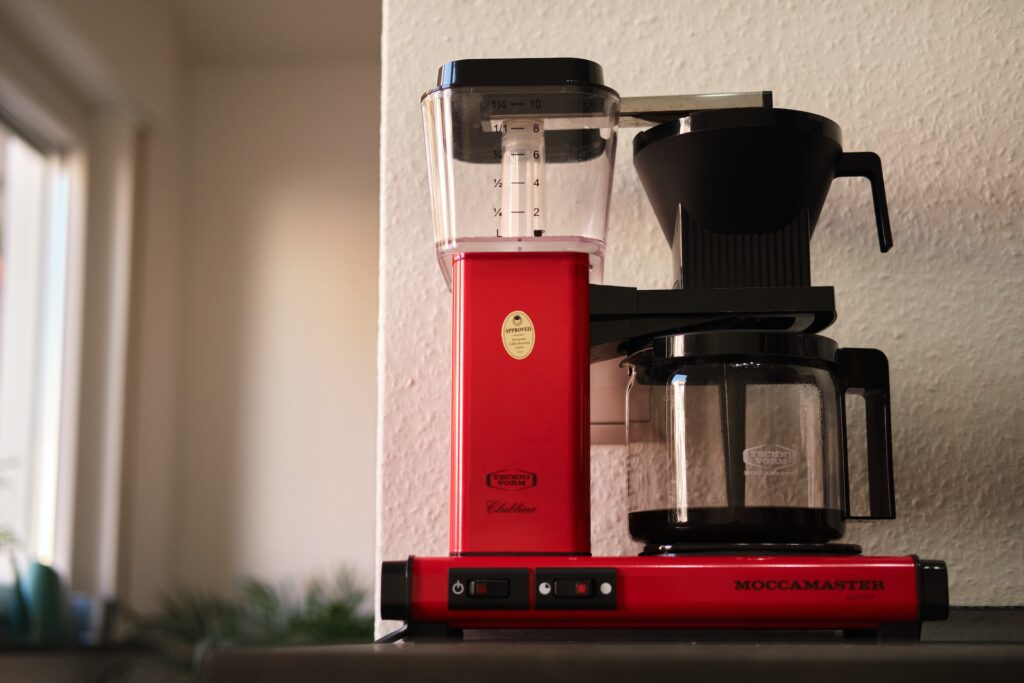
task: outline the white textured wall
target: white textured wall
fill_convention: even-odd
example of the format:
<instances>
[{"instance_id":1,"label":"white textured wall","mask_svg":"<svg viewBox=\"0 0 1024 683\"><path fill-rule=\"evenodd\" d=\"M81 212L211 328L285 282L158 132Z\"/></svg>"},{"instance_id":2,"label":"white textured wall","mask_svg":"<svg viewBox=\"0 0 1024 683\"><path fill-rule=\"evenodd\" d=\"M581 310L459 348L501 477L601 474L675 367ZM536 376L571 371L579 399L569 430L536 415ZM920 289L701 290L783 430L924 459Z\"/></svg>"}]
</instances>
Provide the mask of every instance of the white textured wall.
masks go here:
<instances>
[{"instance_id":1,"label":"white textured wall","mask_svg":"<svg viewBox=\"0 0 1024 683\"><path fill-rule=\"evenodd\" d=\"M849 346L878 346L891 360L898 520L851 526L848 538L872 553L916 553L949 561L954 604L1021 604L1024 548L1024 372L1022 290L1024 286L1024 106L1024 13L1017 2L763 1L632 3L615 0L550 0L544 4L386 0L383 30L381 248L378 444L378 559L447 553L450 299L434 259L418 97L433 84L438 66L449 59L479 57L580 56L602 63L608 84L627 95L773 89L777 106L808 110L831 117L843 127L847 150L872 150L883 158L895 243L892 253L879 255L866 180L839 180L833 187L814 240L812 263L814 282L836 287L840 320L828 333ZM650 287L669 285L669 253L631 166L631 134L622 135L610 222L605 282ZM593 448L593 542L597 553L634 552L625 530L624 449L608 446Z\"/></svg>"}]
</instances>

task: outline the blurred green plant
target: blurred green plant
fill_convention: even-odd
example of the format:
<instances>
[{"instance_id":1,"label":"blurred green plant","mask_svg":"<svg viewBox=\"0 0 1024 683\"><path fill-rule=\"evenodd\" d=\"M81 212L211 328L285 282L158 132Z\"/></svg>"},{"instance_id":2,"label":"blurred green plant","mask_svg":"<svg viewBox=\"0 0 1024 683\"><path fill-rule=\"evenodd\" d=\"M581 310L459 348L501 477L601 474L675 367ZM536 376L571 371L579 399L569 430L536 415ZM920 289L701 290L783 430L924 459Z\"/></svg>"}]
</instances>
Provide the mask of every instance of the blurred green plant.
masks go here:
<instances>
[{"instance_id":1,"label":"blurred green plant","mask_svg":"<svg viewBox=\"0 0 1024 683\"><path fill-rule=\"evenodd\" d=\"M9 549L7 548L13 549L19 546L19 542L14 532L8 527L0 527L0 550Z\"/></svg>"},{"instance_id":2,"label":"blurred green plant","mask_svg":"<svg viewBox=\"0 0 1024 683\"><path fill-rule=\"evenodd\" d=\"M350 572L342 570L332 578L312 580L300 593L285 585L276 585L250 578L242 580L232 596L224 597L205 592L181 589L164 596L159 613L150 616L132 615L140 640L157 647L178 661L187 658L196 670L210 649L232 646L263 646L308 645L371 642L373 630L373 618L361 610L367 592Z\"/></svg>"}]
</instances>

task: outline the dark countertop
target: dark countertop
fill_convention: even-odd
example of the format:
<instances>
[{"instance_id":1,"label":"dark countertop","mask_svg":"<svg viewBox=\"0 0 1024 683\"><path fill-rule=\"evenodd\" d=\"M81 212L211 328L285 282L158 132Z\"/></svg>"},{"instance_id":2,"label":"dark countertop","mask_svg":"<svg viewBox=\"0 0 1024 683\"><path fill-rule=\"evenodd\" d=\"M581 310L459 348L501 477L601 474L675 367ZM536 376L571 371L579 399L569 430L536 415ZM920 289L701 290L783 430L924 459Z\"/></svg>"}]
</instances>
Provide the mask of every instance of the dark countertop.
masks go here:
<instances>
[{"instance_id":1,"label":"dark countertop","mask_svg":"<svg viewBox=\"0 0 1024 683\"><path fill-rule=\"evenodd\" d=\"M920 643L879 644L841 641L832 633L724 632L558 632L556 636L536 631L469 633L467 642L229 649L216 652L205 660L201 679L210 683L280 681L297 682L414 680L418 683L470 680L488 683L544 683L548 681L633 681L645 676L685 683L738 680L753 683L771 681L829 683L852 681L860 683L1024 680L1024 609L954 609L948 622L926 622ZM154 653L137 648L109 647L47 650L0 650L0 681L4 683L37 682L183 683L196 680L182 668L172 669Z\"/></svg>"},{"instance_id":2,"label":"dark countertop","mask_svg":"<svg viewBox=\"0 0 1024 683\"><path fill-rule=\"evenodd\" d=\"M745 633L706 638L692 632L669 634L643 634L577 632L563 633L557 642L530 633L526 641L518 631L508 643L483 638L464 642L225 650L211 656L204 667L202 680L212 683L232 681L385 681L406 679L418 682L476 680L488 683L545 683L549 681L623 681L674 677L686 682L731 680L836 683L843 681L882 683L886 681L1024 680L1024 609L967 609L954 610L949 621L926 623L920 643L860 643L809 635L796 642L768 634Z\"/></svg>"}]
</instances>

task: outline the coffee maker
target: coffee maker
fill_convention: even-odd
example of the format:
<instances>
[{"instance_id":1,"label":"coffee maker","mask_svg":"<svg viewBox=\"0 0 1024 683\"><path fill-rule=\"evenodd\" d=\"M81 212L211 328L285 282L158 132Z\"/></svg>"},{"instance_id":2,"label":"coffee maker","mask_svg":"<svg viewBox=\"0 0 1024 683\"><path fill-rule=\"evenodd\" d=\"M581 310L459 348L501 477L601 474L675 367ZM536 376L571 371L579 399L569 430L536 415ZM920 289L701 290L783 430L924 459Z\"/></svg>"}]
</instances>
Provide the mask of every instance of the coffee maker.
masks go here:
<instances>
[{"instance_id":1,"label":"coffee maker","mask_svg":"<svg viewBox=\"0 0 1024 683\"><path fill-rule=\"evenodd\" d=\"M881 251L892 246L881 166L876 154L843 152L839 126L821 116L773 107L770 92L623 99L604 83L600 65L582 59L486 59L449 62L422 100L437 257L453 296L450 555L383 562L380 587L381 618L406 622L384 641L463 637L465 631L599 629L659 630L822 630L884 638L916 638L922 621L945 618L949 606L945 563L911 556L864 557L854 545L838 543L848 519L890 519L895 516L887 361L878 350L845 348L818 334L836 320L833 288L811 286L809 243L833 178L858 175L870 179ZM628 525L632 536L646 545L640 556L592 557L590 548L589 363L618 356L627 370ZM643 127L634 140L634 164L672 253L674 289L648 290L600 285L618 127ZM851 509L845 413L848 395L864 397L869 514L857 518Z\"/></svg>"}]
</instances>

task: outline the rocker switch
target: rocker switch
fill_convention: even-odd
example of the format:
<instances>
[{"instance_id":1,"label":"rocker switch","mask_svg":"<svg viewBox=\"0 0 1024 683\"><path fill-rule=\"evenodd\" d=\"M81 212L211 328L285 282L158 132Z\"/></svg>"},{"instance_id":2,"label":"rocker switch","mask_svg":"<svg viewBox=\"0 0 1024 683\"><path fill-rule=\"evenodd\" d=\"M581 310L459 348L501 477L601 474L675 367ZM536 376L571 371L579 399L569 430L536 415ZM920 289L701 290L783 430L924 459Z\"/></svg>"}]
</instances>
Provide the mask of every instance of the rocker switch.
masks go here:
<instances>
[{"instance_id":1,"label":"rocker switch","mask_svg":"<svg viewBox=\"0 0 1024 683\"><path fill-rule=\"evenodd\" d=\"M475 598L486 598L501 599L508 598L510 594L510 588L509 581L504 579L476 579L469 582L469 596Z\"/></svg>"},{"instance_id":2,"label":"rocker switch","mask_svg":"<svg viewBox=\"0 0 1024 683\"><path fill-rule=\"evenodd\" d=\"M554 582L554 596L560 598L585 598L590 597L594 594L593 587L594 582L590 579L559 579Z\"/></svg>"}]
</instances>

